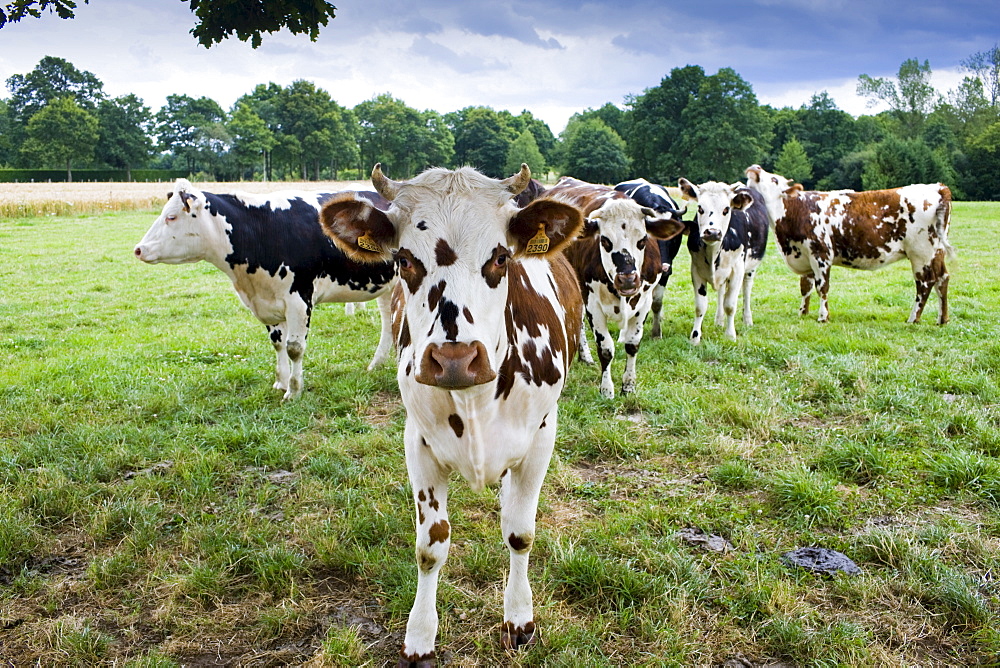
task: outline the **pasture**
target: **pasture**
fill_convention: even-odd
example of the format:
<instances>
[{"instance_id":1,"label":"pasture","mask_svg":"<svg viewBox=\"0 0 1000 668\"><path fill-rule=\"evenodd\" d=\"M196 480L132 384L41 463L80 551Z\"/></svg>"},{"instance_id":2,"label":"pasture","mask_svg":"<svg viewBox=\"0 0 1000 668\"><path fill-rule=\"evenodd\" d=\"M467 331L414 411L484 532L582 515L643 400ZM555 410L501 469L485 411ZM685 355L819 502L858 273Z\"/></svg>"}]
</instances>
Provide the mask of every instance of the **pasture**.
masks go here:
<instances>
[{"instance_id":1,"label":"pasture","mask_svg":"<svg viewBox=\"0 0 1000 668\"><path fill-rule=\"evenodd\" d=\"M834 268L830 293L831 323L798 317L798 280L786 268L772 241L755 283L754 326L729 343L712 323L713 294L701 346L687 343L694 308L686 250L681 251L665 298L663 338L642 343L636 394L605 400L599 394L599 367L574 365L561 405L558 441L542 494L530 573L541 643L511 658L498 647L506 553L499 534L495 491L471 492L463 482L451 486L453 545L439 594L441 663L456 666L753 666L764 665L943 666L989 664L1000 661L1000 337L1000 203L956 203L952 219L951 324L933 325L939 303L932 297L921 324L906 325L914 288L906 261L873 273ZM5 665L229 666L394 666L416 585L412 503L402 459L402 410L392 365L365 371L378 337L377 311L372 305L348 317L340 305L322 304L314 312L302 397L284 405L272 385L274 355L261 326L238 302L227 279L209 264L143 266L131 253L157 212L71 209L53 216L6 212L0 220L0 657ZM859 575L818 576L783 564L781 554L808 545L840 550L860 566ZM625 352L618 346L613 375L620 378Z\"/></svg>"}]
</instances>

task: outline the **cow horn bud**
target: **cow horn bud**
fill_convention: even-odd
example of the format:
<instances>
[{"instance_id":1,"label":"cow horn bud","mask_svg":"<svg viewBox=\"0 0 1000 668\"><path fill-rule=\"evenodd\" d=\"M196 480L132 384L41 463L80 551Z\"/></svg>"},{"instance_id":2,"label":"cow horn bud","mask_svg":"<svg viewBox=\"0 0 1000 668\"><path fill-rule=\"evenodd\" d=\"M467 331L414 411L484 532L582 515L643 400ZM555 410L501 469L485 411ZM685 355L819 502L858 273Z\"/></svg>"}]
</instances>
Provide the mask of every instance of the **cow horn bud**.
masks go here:
<instances>
[{"instance_id":1,"label":"cow horn bud","mask_svg":"<svg viewBox=\"0 0 1000 668\"><path fill-rule=\"evenodd\" d=\"M531 177L531 173L530 169L526 163L522 163L519 173L502 181L502 183L508 191L515 195L519 194L527 187L530 182Z\"/></svg>"},{"instance_id":2,"label":"cow horn bud","mask_svg":"<svg viewBox=\"0 0 1000 668\"><path fill-rule=\"evenodd\" d=\"M385 198L390 201L394 199L401 184L386 177L381 170L381 164L377 163L374 167L372 172L371 179L374 187L377 192Z\"/></svg>"}]
</instances>

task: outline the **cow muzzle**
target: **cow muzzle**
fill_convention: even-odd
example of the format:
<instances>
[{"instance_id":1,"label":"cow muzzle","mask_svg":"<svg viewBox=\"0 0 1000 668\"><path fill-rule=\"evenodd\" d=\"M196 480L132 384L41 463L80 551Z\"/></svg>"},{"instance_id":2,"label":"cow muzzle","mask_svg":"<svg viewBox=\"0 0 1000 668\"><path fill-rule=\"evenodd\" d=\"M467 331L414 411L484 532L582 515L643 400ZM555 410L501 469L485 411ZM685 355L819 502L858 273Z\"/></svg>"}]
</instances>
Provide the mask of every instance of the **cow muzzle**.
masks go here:
<instances>
[{"instance_id":1,"label":"cow muzzle","mask_svg":"<svg viewBox=\"0 0 1000 668\"><path fill-rule=\"evenodd\" d=\"M634 271L632 272L616 274L614 282L615 288L618 293L623 296L630 296L638 292L640 285L640 280L638 272Z\"/></svg>"},{"instance_id":2,"label":"cow muzzle","mask_svg":"<svg viewBox=\"0 0 1000 668\"><path fill-rule=\"evenodd\" d=\"M711 243L720 241L722 237L721 231L717 229L711 229L706 231L702 235L702 240L707 243Z\"/></svg>"},{"instance_id":3,"label":"cow muzzle","mask_svg":"<svg viewBox=\"0 0 1000 668\"><path fill-rule=\"evenodd\" d=\"M425 350L415 379L423 384L449 389L460 389L485 384L495 379L497 375L491 366L485 346L479 340L471 343L456 343L430 344Z\"/></svg>"},{"instance_id":4,"label":"cow muzzle","mask_svg":"<svg viewBox=\"0 0 1000 668\"><path fill-rule=\"evenodd\" d=\"M151 256L151 254L141 245L137 245L134 250L134 255L140 260L149 263L154 262L156 258Z\"/></svg>"}]
</instances>

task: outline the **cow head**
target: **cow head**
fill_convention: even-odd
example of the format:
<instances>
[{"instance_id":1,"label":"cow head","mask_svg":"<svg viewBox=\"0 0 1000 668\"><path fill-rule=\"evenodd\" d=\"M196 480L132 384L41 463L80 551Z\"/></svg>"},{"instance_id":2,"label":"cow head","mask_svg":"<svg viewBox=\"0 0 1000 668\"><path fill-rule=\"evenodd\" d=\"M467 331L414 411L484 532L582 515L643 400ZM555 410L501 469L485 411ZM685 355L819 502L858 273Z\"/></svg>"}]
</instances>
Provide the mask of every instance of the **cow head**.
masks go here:
<instances>
[{"instance_id":1,"label":"cow head","mask_svg":"<svg viewBox=\"0 0 1000 668\"><path fill-rule=\"evenodd\" d=\"M596 236L599 242L601 263L609 279L618 293L624 297L636 294L641 286L640 270L642 266L646 245L651 237L665 240L677 235L683 230L683 223L675 218L672 213L662 215L650 208L641 206L627 197L607 198L589 214L584 232L587 236Z\"/></svg>"},{"instance_id":2,"label":"cow head","mask_svg":"<svg viewBox=\"0 0 1000 668\"><path fill-rule=\"evenodd\" d=\"M541 257L558 252L576 237L582 222L580 210L568 204L541 198L518 210L511 198L529 183L530 170L523 164L520 173L502 181L489 178L469 167L456 170L430 169L408 181L396 182L386 178L376 164L371 177L376 190L392 203L385 212L348 194L328 201L321 211L320 220L325 233L348 254L360 261L394 260L400 280L394 303L401 376L411 374L418 383L450 389L461 389L492 382L507 345L508 269L526 257Z\"/></svg>"},{"instance_id":3,"label":"cow head","mask_svg":"<svg viewBox=\"0 0 1000 668\"><path fill-rule=\"evenodd\" d=\"M144 262L174 264L196 262L205 259L210 247L217 242L220 230L205 207L206 196L186 179L178 178L175 184L175 190L168 194L168 200L160 214L134 249L135 256Z\"/></svg>"},{"instance_id":4,"label":"cow head","mask_svg":"<svg viewBox=\"0 0 1000 668\"><path fill-rule=\"evenodd\" d=\"M685 178L679 178L678 184L685 199L696 201L698 205L696 221L700 238L705 244L718 243L723 239L728 231L733 209L741 209L752 204L752 196L744 190L735 190L733 186L724 183L712 181L696 186Z\"/></svg>"},{"instance_id":5,"label":"cow head","mask_svg":"<svg viewBox=\"0 0 1000 668\"><path fill-rule=\"evenodd\" d=\"M793 196L802 191L802 186L785 177L767 172L757 164L746 169L747 184L749 188L761 194L765 205L768 211L768 216L772 224L784 215L783 198Z\"/></svg>"}]
</instances>

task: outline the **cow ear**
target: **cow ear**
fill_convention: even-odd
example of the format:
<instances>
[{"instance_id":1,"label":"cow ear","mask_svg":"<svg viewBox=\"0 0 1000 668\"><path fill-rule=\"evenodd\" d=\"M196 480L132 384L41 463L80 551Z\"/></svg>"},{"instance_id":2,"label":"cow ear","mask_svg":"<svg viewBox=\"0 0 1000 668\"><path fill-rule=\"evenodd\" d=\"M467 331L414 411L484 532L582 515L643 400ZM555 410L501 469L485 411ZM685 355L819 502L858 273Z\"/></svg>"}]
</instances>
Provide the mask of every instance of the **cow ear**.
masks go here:
<instances>
[{"instance_id":1,"label":"cow ear","mask_svg":"<svg viewBox=\"0 0 1000 668\"><path fill-rule=\"evenodd\" d=\"M741 210L749 206L753 203L753 197L745 190L740 190L734 194L732 201L732 207L735 209Z\"/></svg>"},{"instance_id":2,"label":"cow ear","mask_svg":"<svg viewBox=\"0 0 1000 668\"><path fill-rule=\"evenodd\" d=\"M542 197L533 201L526 207L518 211L510 221L508 231L517 255L549 255L559 251L567 244L574 240L582 227L583 215L579 209L567 203Z\"/></svg>"},{"instance_id":3,"label":"cow ear","mask_svg":"<svg viewBox=\"0 0 1000 668\"><path fill-rule=\"evenodd\" d=\"M643 208L647 233L655 238L665 240L669 239L681 233L685 228L685 224L668 213L665 217L650 209Z\"/></svg>"},{"instance_id":4,"label":"cow ear","mask_svg":"<svg viewBox=\"0 0 1000 668\"><path fill-rule=\"evenodd\" d=\"M201 208L198 197L185 191L180 191L179 196L181 197L184 211L190 213L192 212L192 202L195 208Z\"/></svg>"},{"instance_id":5,"label":"cow ear","mask_svg":"<svg viewBox=\"0 0 1000 668\"><path fill-rule=\"evenodd\" d=\"M793 183L782 193L782 197L795 197L804 190L803 186L798 183Z\"/></svg>"},{"instance_id":6,"label":"cow ear","mask_svg":"<svg viewBox=\"0 0 1000 668\"><path fill-rule=\"evenodd\" d=\"M698 196L698 190L695 185L685 178L682 177L678 179L678 187L680 188L683 199L693 200L697 200Z\"/></svg>"},{"instance_id":7,"label":"cow ear","mask_svg":"<svg viewBox=\"0 0 1000 668\"><path fill-rule=\"evenodd\" d=\"M389 261L392 259L392 247L397 233L385 212L377 208L368 200L358 197L351 191L337 196L326 202L320 212L320 224L325 234L342 250L355 261L369 263Z\"/></svg>"}]
</instances>

